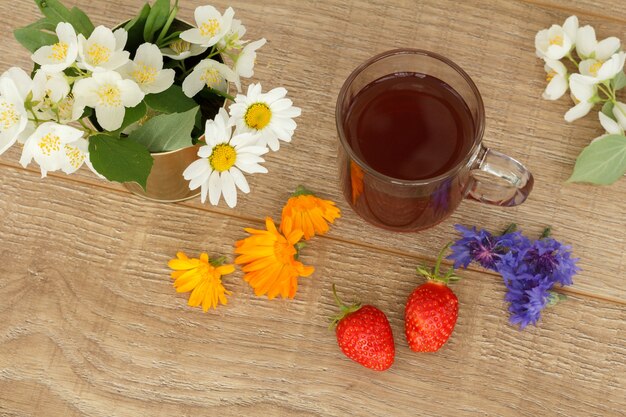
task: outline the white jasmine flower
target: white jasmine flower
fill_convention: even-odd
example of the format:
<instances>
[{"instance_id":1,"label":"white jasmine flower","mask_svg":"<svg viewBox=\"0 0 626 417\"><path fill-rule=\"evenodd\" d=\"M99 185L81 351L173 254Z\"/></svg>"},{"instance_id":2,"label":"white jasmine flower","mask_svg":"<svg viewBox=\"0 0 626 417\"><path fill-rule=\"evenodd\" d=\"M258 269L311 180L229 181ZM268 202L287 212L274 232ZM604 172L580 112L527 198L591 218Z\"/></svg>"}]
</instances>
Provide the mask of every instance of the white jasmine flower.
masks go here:
<instances>
[{"instance_id":1,"label":"white jasmine flower","mask_svg":"<svg viewBox=\"0 0 626 417\"><path fill-rule=\"evenodd\" d=\"M70 85L63 73L47 73L43 71L38 71L33 78L33 88L32 86L33 100L35 101L53 103L57 103L67 96L70 92Z\"/></svg>"},{"instance_id":2,"label":"white jasmine flower","mask_svg":"<svg viewBox=\"0 0 626 417\"><path fill-rule=\"evenodd\" d=\"M183 175L186 180L190 180L189 188L193 190L201 187L201 201L205 202L208 194L211 205L217 205L222 194L229 208L235 207L237 203L237 188L247 194L250 190L242 171L249 174L260 173L267 173L267 169L260 165L265 160L260 156L268 152L267 147L257 146L257 140L252 134L232 134L232 126L227 113L222 107L214 121L210 120L206 122L205 136L206 146L202 146L198 151L199 159L188 166Z\"/></svg>"},{"instance_id":3,"label":"white jasmine flower","mask_svg":"<svg viewBox=\"0 0 626 417\"><path fill-rule=\"evenodd\" d=\"M28 117L24 105L24 101L14 83L9 77L0 78L0 155L13 145L21 134L25 131L28 121Z\"/></svg>"},{"instance_id":4,"label":"white jasmine flower","mask_svg":"<svg viewBox=\"0 0 626 417\"><path fill-rule=\"evenodd\" d=\"M244 46L243 49L237 58L235 62L234 69L238 76L246 78L251 78L254 74L253 70L257 55L256 51L266 43L266 39L263 38L257 41L252 42Z\"/></svg>"},{"instance_id":5,"label":"white jasmine flower","mask_svg":"<svg viewBox=\"0 0 626 417\"><path fill-rule=\"evenodd\" d=\"M130 53L123 50L127 42L128 34L122 27L114 32L110 29L103 26L97 26L88 40L81 34L78 35L78 50L79 58L78 67L94 72L97 71L116 70L128 62Z\"/></svg>"},{"instance_id":6,"label":"white jasmine flower","mask_svg":"<svg viewBox=\"0 0 626 417\"><path fill-rule=\"evenodd\" d=\"M230 31L234 14L234 10L230 7L225 11L223 16L212 6L202 6L195 9L195 19L197 27L185 31L180 34L180 38L188 42L199 45L203 47L210 47L216 44Z\"/></svg>"},{"instance_id":7,"label":"white jasmine flower","mask_svg":"<svg viewBox=\"0 0 626 417\"><path fill-rule=\"evenodd\" d=\"M221 50L237 50L242 48L244 43L242 39L246 32L246 28L242 25L241 21L237 19L233 19L232 22L231 27L227 34L218 42L218 48Z\"/></svg>"},{"instance_id":8,"label":"white jasmine flower","mask_svg":"<svg viewBox=\"0 0 626 417\"><path fill-rule=\"evenodd\" d=\"M53 45L44 46L38 49L31 57L34 62L40 65L42 71L54 73L63 71L75 63L78 53L78 42L76 33L72 25L68 23L60 22L56 28L56 33L59 41Z\"/></svg>"},{"instance_id":9,"label":"white jasmine flower","mask_svg":"<svg viewBox=\"0 0 626 417\"><path fill-rule=\"evenodd\" d=\"M125 113L125 108L137 106L143 99L145 95L134 81L122 79L121 75L116 72L110 71L93 73L92 77L79 80L74 86L73 92L76 102L75 107L76 111L82 112L85 106L91 107L95 109L96 117L99 124L105 129L109 131L113 131L119 129L122 125Z\"/></svg>"},{"instance_id":10,"label":"white jasmine flower","mask_svg":"<svg viewBox=\"0 0 626 417\"><path fill-rule=\"evenodd\" d=\"M227 92L227 81L234 82L239 87L239 81L235 72L226 65L218 62L212 59L205 59L196 65L191 73L187 76L183 82L182 87L183 92L189 97L193 97L201 91L205 86L209 88L223 92Z\"/></svg>"},{"instance_id":11,"label":"white jasmine flower","mask_svg":"<svg viewBox=\"0 0 626 417\"><path fill-rule=\"evenodd\" d=\"M548 82L548 84L543 94L543 98L547 100L556 100L562 97L562 96L568 89L567 69L563 63L557 60L553 60L548 57L544 58L545 62L544 68L547 74L546 78Z\"/></svg>"},{"instance_id":12,"label":"white jasmine flower","mask_svg":"<svg viewBox=\"0 0 626 417\"><path fill-rule=\"evenodd\" d=\"M553 25L548 29L541 30L536 34L535 41L536 54L541 58L546 57L557 60L561 59L570 52L575 42L579 24L577 16L570 16L565 21L563 26Z\"/></svg>"},{"instance_id":13,"label":"white jasmine flower","mask_svg":"<svg viewBox=\"0 0 626 417\"><path fill-rule=\"evenodd\" d=\"M621 52L614 54L607 60L603 61L596 59L589 59L582 61L579 65L580 73L584 76L583 81L590 83L599 83L614 78L617 74L623 70L626 59L626 53L622 51Z\"/></svg>"},{"instance_id":14,"label":"white jasmine flower","mask_svg":"<svg viewBox=\"0 0 626 417\"><path fill-rule=\"evenodd\" d=\"M39 126L33 134L26 140L20 161L21 165L25 167L34 159L40 166L42 177L46 176L48 172L62 169L67 172L68 171L75 172L70 169L75 165L81 166L85 157L75 154L76 145L66 146L77 141L82 137L83 132L70 126L62 125L52 122L46 122Z\"/></svg>"},{"instance_id":15,"label":"white jasmine flower","mask_svg":"<svg viewBox=\"0 0 626 417\"><path fill-rule=\"evenodd\" d=\"M248 88L247 95L238 95L230 108L231 114L235 120L238 131L254 133L258 136L261 146L268 146L274 151L279 149L279 140L290 142L295 129L297 125L293 118L300 116L301 109L294 106L291 100L286 98L287 90L283 88L276 88L262 95L262 88L260 84L251 84Z\"/></svg>"},{"instance_id":16,"label":"white jasmine flower","mask_svg":"<svg viewBox=\"0 0 626 417\"><path fill-rule=\"evenodd\" d=\"M166 48L160 49L163 55L172 59L177 60L183 60L189 57L196 56L201 54L205 52L208 48L193 44L181 39L179 39L169 44Z\"/></svg>"},{"instance_id":17,"label":"white jasmine flower","mask_svg":"<svg viewBox=\"0 0 626 417\"><path fill-rule=\"evenodd\" d=\"M620 125L622 124L607 116L603 113L599 111L599 119L602 126L608 134L606 135L614 135L612 134L623 135L624 133L625 126ZM600 137L607 136L604 135Z\"/></svg>"},{"instance_id":18,"label":"white jasmine flower","mask_svg":"<svg viewBox=\"0 0 626 417\"><path fill-rule=\"evenodd\" d=\"M593 107L595 103L593 100L597 93L597 87L595 84L587 82L584 78L584 76L579 74L572 74L569 79L569 86L576 105L567 111L564 117L566 121L571 122L585 116Z\"/></svg>"},{"instance_id":19,"label":"white jasmine flower","mask_svg":"<svg viewBox=\"0 0 626 417\"><path fill-rule=\"evenodd\" d=\"M599 42L596 40L596 36L594 28L588 25L587 25L578 29L576 39L576 50L579 56L583 59L587 59L591 58L600 61L605 61L608 59L620 49L620 42L619 38L611 37L605 39Z\"/></svg>"},{"instance_id":20,"label":"white jasmine flower","mask_svg":"<svg viewBox=\"0 0 626 417\"><path fill-rule=\"evenodd\" d=\"M12 81L20 96L24 101L32 89L33 81L29 75L22 69L18 67L11 67L1 75L0 74L0 79L8 78Z\"/></svg>"},{"instance_id":21,"label":"white jasmine flower","mask_svg":"<svg viewBox=\"0 0 626 417\"><path fill-rule=\"evenodd\" d=\"M172 69L163 69L163 55L156 45L149 43L144 43L138 48L133 61L129 62L119 70L123 77L135 81L143 92L147 94L155 94L166 90L174 83L175 71Z\"/></svg>"},{"instance_id":22,"label":"white jasmine flower","mask_svg":"<svg viewBox=\"0 0 626 417\"><path fill-rule=\"evenodd\" d=\"M68 175L73 173L80 169L84 162L87 164L91 170L95 172L89 160L89 154L88 150L89 142L85 138L81 137L75 141L65 144L64 149L65 158L62 159L61 170ZM95 173L102 177L98 173Z\"/></svg>"}]
</instances>

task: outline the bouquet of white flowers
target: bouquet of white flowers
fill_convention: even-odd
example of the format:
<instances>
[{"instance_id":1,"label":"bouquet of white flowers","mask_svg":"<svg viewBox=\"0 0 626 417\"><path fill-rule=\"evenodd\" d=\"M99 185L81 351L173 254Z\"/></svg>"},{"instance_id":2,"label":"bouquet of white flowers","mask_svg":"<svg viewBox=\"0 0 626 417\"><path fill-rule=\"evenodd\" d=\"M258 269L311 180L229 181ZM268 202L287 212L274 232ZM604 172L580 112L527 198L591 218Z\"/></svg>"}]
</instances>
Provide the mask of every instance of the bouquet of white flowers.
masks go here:
<instances>
[{"instance_id":1,"label":"bouquet of white flowers","mask_svg":"<svg viewBox=\"0 0 626 417\"><path fill-rule=\"evenodd\" d=\"M198 160L183 173L191 189L201 188L203 201L209 196L212 203L217 204L222 194L230 207L236 204L236 188L248 193L249 188L243 173L268 172L260 164L262 154L279 148L279 140L290 141L297 124L292 120L301 113L286 97L287 90L279 87L264 94L258 84L249 86L247 95L230 96L228 88L231 83L241 92L241 79L252 77L257 49L265 44L265 38L251 43L242 39L247 31L229 7L223 14L210 5L195 9L195 26L176 19L179 1L158 0L143 7L137 16L115 28L95 27L86 14L76 7L68 9L57 0L35 0L44 17L31 25L14 31L14 35L21 44L32 52L34 67L31 75L14 66L0 76L0 155L17 142L24 144L20 163L25 166L33 160L40 166L42 175L59 169L70 175L85 164L100 176L112 181L139 183L144 189L153 164L152 154L180 149L199 144ZM227 99L233 102L228 113L224 107Z\"/></svg>"},{"instance_id":2,"label":"bouquet of white flowers","mask_svg":"<svg viewBox=\"0 0 626 417\"><path fill-rule=\"evenodd\" d=\"M617 92L626 86L626 75L623 70L626 59L626 53L621 50L621 41L613 36L597 42L594 28L588 25L580 27L577 16L570 16L562 26L554 25L537 33L535 40L535 46L538 57L543 58L548 84L543 94L544 99L556 100L563 96L569 89L575 105L564 115L565 120L571 122L585 116L598 104L603 106L598 114L600 122L607 133L596 138L582 152L577 159L570 182L582 182L605 185L615 182L626 173L626 103L618 101ZM578 71L570 74L566 64Z\"/></svg>"}]
</instances>

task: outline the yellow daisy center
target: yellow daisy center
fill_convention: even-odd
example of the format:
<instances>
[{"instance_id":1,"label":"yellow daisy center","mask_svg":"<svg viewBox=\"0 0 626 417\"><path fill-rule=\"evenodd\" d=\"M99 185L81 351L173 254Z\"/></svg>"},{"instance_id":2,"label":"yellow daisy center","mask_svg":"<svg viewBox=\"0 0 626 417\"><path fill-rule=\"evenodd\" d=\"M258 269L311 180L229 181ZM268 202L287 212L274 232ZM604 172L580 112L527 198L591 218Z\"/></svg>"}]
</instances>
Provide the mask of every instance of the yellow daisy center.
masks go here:
<instances>
[{"instance_id":1,"label":"yellow daisy center","mask_svg":"<svg viewBox=\"0 0 626 417\"><path fill-rule=\"evenodd\" d=\"M244 117L245 122L248 127L252 129L261 130L269 124L272 117L272 112L268 105L264 103L255 103L248 107Z\"/></svg>"},{"instance_id":2,"label":"yellow daisy center","mask_svg":"<svg viewBox=\"0 0 626 417\"><path fill-rule=\"evenodd\" d=\"M52 52L50 56L49 55L49 59L60 62L64 61L66 58L69 45L67 43L63 42L59 42L51 46Z\"/></svg>"},{"instance_id":3,"label":"yellow daisy center","mask_svg":"<svg viewBox=\"0 0 626 417\"><path fill-rule=\"evenodd\" d=\"M0 131L9 129L16 125L19 121L19 117L15 109L14 105L6 102L0 102Z\"/></svg>"},{"instance_id":4,"label":"yellow daisy center","mask_svg":"<svg viewBox=\"0 0 626 417\"><path fill-rule=\"evenodd\" d=\"M192 45L188 42L181 39L179 39L169 45L170 49L171 49L179 55L190 50L191 46Z\"/></svg>"},{"instance_id":5,"label":"yellow daisy center","mask_svg":"<svg viewBox=\"0 0 626 417\"><path fill-rule=\"evenodd\" d=\"M135 71L131 74L137 83L142 84L148 84L153 83L156 79L158 73L155 67L146 65L139 63L136 67Z\"/></svg>"},{"instance_id":6,"label":"yellow daisy center","mask_svg":"<svg viewBox=\"0 0 626 417\"><path fill-rule=\"evenodd\" d=\"M65 152L68 157L71 166L77 169L81 166L85 159L85 155L77 148L69 145L64 146Z\"/></svg>"},{"instance_id":7,"label":"yellow daisy center","mask_svg":"<svg viewBox=\"0 0 626 417\"><path fill-rule=\"evenodd\" d=\"M221 77L218 70L214 68L209 68L205 70L201 76L201 80L204 81L209 88L214 88L221 81Z\"/></svg>"},{"instance_id":8,"label":"yellow daisy center","mask_svg":"<svg viewBox=\"0 0 626 417\"><path fill-rule=\"evenodd\" d=\"M602 67L603 63L602 61L597 61L599 62L595 62L589 69L590 74L594 75L592 76L597 76L597 74L600 68Z\"/></svg>"},{"instance_id":9,"label":"yellow daisy center","mask_svg":"<svg viewBox=\"0 0 626 417\"><path fill-rule=\"evenodd\" d=\"M549 43L550 45L554 45L563 46L563 38L561 35L557 35L551 38L550 37Z\"/></svg>"},{"instance_id":10,"label":"yellow daisy center","mask_svg":"<svg viewBox=\"0 0 626 417\"><path fill-rule=\"evenodd\" d=\"M222 172L229 170L235 163L237 158L237 153L233 146L226 144L219 144L213 148L212 153L208 159L211 166L215 171Z\"/></svg>"},{"instance_id":11,"label":"yellow daisy center","mask_svg":"<svg viewBox=\"0 0 626 417\"><path fill-rule=\"evenodd\" d=\"M120 89L113 85L103 85L97 92L99 99L99 105L110 107L119 107L122 105L121 98L121 94Z\"/></svg>"},{"instance_id":12,"label":"yellow daisy center","mask_svg":"<svg viewBox=\"0 0 626 417\"><path fill-rule=\"evenodd\" d=\"M208 21L202 24L199 28L201 35L206 37L207 36L213 37L214 36L219 32L220 28L220 24L218 20L216 19L209 19Z\"/></svg>"},{"instance_id":13,"label":"yellow daisy center","mask_svg":"<svg viewBox=\"0 0 626 417\"><path fill-rule=\"evenodd\" d=\"M59 136L52 134L54 133L49 133L41 138L38 144L39 148L40 148L42 153L47 156L50 156L52 152L56 152L60 150L61 141Z\"/></svg>"},{"instance_id":14,"label":"yellow daisy center","mask_svg":"<svg viewBox=\"0 0 626 417\"><path fill-rule=\"evenodd\" d=\"M92 64L97 65L104 63L108 61L111 55L111 50L99 44L95 43L88 48L87 54Z\"/></svg>"}]
</instances>

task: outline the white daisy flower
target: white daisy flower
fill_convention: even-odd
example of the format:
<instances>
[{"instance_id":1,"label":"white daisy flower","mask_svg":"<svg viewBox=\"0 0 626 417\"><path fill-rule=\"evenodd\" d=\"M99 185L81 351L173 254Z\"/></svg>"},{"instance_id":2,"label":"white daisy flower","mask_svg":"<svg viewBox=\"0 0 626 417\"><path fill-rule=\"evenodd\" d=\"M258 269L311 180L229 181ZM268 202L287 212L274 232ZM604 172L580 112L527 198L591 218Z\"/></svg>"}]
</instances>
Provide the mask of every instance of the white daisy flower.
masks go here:
<instances>
[{"instance_id":1,"label":"white daisy flower","mask_svg":"<svg viewBox=\"0 0 626 417\"><path fill-rule=\"evenodd\" d=\"M134 59L122 67L119 71L124 78L130 79L136 82L141 90L146 94L156 94L166 90L174 83L175 71L172 69L163 69L163 55L156 45L149 43L143 43L137 50Z\"/></svg>"},{"instance_id":2,"label":"white daisy flower","mask_svg":"<svg viewBox=\"0 0 626 417\"><path fill-rule=\"evenodd\" d=\"M266 43L266 39L264 38L257 41L248 44L244 46L242 51L236 59L234 69L238 76L246 78L251 78L254 74L253 70L257 55L256 51Z\"/></svg>"},{"instance_id":3,"label":"white daisy flower","mask_svg":"<svg viewBox=\"0 0 626 417\"><path fill-rule=\"evenodd\" d=\"M225 11L223 16L212 6L202 6L195 9L195 19L197 27L185 31L180 34L180 38L188 42L199 45L203 47L210 47L216 44L230 31L234 14L234 10L230 7Z\"/></svg>"},{"instance_id":4,"label":"white daisy flower","mask_svg":"<svg viewBox=\"0 0 626 417\"><path fill-rule=\"evenodd\" d=\"M269 146L271 150L275 151L279 149L279 140L290 142L295 129L297 125L293 118L300 116L301 109L294 106L291 100L286 98L287 90L283 88L276 88L262 95L262 88L260 84L251 84L248 88L247 95L237 95L235 101L230 107L230 112L234 119L239 132L249 132L258 135L261 146Z\"/></svg>"},{"instance_id":5,"label":"white daisy flower","mask_svg":"<svg viewBox=\"0 0 626 417\"><path fill-rule=\"evenodd\" d=\"M83 111L85 106L94 108L98 122L105 130L112 131L119 129L122 125L125 113L125 108L135 107L143 100L145 95L134 81L122 79L121 75L113 71L97 72L93 73L92 77L79 80L74 86L73 91L74 98L76 102L74 109L77 113Z\"/></svg>"},{"instance_id":6,"label":"white daisy flower","mask_svg":"<svg viewBox=\"0 0 626 417\"><path fill-rule=\"evenodd\" d=\"M260 165L265 160L260 156L268 152L266 147L258 146L256 138L250 134L235 134L233 137L232 128L227 112L222 108L214 119L206 122L205 136L206 146L202 146L198 152L199 159L190 164L183 174L184 178L190 181L189 188L193 190L201 187L201 201L205 202L208 194L211 205L217 205L222 194L229 208L235 207L237 203L237 188L247 194L250 190L242 171L249 174L260 173L267 173L267 169Z\"/></svg>"},{"instance_id":7,"label":"white daisy flower","mask_svg":"<svg viewBox=\"0 0 626 417\"><path fill-rule=\"evenodd\" d=\"M167 47L161 49L162 54L165 56L175 60L183 60L189 57L196 56L201 54L205 52L208 48L193 44L181 39L179 39L169 44Z\"/></svg>"},{"instance_id":8,"label":"white daisy flower","mask_svg":"<svg viewBox=\"0 0 626 417\"><path fill-rule=\"evenodd\" d=\"M122 50L126 44L128 37L128 33L123 28L117 29L114 33L111 29L98 25L87 40L82 34L78 34L78 43L79 67L93 72L98 71L115 70L126 64L129 60L130 52Z\"/></svg>"},{"instance_id":9,"label":"white daisy flower","mask_svg":"<svg viewBox=\"0 0 626 417\"><path fill-rule=\"evenodd\" d=\"M61 72L73 65L76 60L78 53L78 42L76 33L72 25L68 23L60 22L56 28L56 33L59 41L53 45L44 46L38 49L31 57L33 61L41 66L41 70L52 73Z\"/></svg>"},{"instance_id":10,"label":"white daisy flower","mask_svg":"<svg viewBox=\"0 0 626 417\"><path fill-rule=\"evenodd\" d=\"M23 134L26 129L28 121L28 116L24 107L24 101L14 83L9 77L0 78L0 155L3 153L17 141L19 136Z\"/></svg>"},{"instance_id":11,"label":"white daisy flower","mask_svg":"<svg viewBox=\"0 0 626 417\"><path fill-rule=\"evenodd\" d=\"M47 122L40 125L32 135L26 140L20 161L21 165L25 167L34 159L39 165L41 170L42 178L46 176L48 172L62 169L66 172L71 173L80 167L84 161L84 155L79 155L76 151L78 144L73 144L81 138L82 138L83 132L70 126L62 125L52 122ZM74 166L79 167L73 170Z\"/></svg>"},{"instance_id":12,"label":"white daisy flower","mask_svg":"<svg viewBox=\"0 0 626 417\"><path fill-rule=\"evenodd\" d=\"M197 94L205 87L223 92L227 92L227 82L234 82L239 87L238 78L234 71L226 65L212 59L205 59L196 65L191 73L184 80L182 86L183 93L191 98Z\"/></svg>"},{"instance_id":13,"label":"white daisy flower","mask_svg":"<svg viewBox=\"0 0 626 417\"><path fill-rule=\"evenodd\" d=\"M11 80L23 100L25 100L28 95L31 91L33 86L33 81L29 75L22 69L18 67L11 67L1 75L0 74L0 79L4 79L7 78Z\"/></svg>"}]
</instances>

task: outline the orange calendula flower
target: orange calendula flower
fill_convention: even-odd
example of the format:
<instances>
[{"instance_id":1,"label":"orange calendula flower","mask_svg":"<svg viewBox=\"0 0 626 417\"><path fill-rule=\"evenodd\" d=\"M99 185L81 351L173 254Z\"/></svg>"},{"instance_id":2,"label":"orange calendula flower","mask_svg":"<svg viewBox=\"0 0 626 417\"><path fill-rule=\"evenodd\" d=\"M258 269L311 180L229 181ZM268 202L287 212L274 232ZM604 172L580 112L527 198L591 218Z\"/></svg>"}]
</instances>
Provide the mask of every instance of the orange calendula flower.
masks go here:
<instances>
[{"instance_id":1,"label":"orange calendula flower","mask_svg":"<svg viewBox=\"0 0 626 417\"><path fill-rule=\"evenodd\" d=\"M222 276L234 272L234 265L230 264L223 264L224 259L220 258L211 260L207 253L202 253L199 259L195 258L188 258L183 252L177 252L177 258L169 261L168 266L175 271L171 272L171 277L176 280L173 284L177 292L191 292L188 302L188 305L193 307L201 305L205 313L210 308L215 309L220 303L226 306L227 302L226 295L231 295L232 293L224 288L221 279Z\"/></svg>"},{"instance_id":2,"label":"orange calendula flower","mask_svg":"<svg viewBox=\"0 0 626 417\"><path fill-rule=\"evenodd\" d=\"M291 219L291 224L294 230L301 230L306 241L317 234L322 235L328 232L329 228L329 223L333 223L335 219L340 218L340 209L336 207L334 202L316 197L313 193L302 186L298 186L295 193L287 202L282 211L281 231L285 232L284 227L287 219Z\"/></svg>"},{"instance_id":3,"label":"orange calendula flower","mask_svg":"<svg viewBox=\"0 0 626 417\"><path fill-rule=\"evenodd\" d=\"M244 279L254 288L255 294L259 296L267 294L268 298L272 299L279 295L283 298L293 298L296 294L299 276L305 277L311 275L314 271L313 267L303 265L298 259L298 243L303 235L303 231L292 228L291 220L287 218L282 233L278 231L272 219L268 217L266 221L266 230L259 230L248 228L244 230L252 235L235 243L235 253L239 255L234 263L243 265Z\"/></svg>"},{"instance_id":4,"label":"orange calendula flower","mask_svg":"<svg viewBox=\"0 0 626 417\"><path fill-rule=\"evenodd\" d=\"M351 178L352 200L355 205L357 200L363 192L363 183L364 173L360 166L355 163L354 161L350 161L350 174Z\"/></svg>"}]
</instances>

